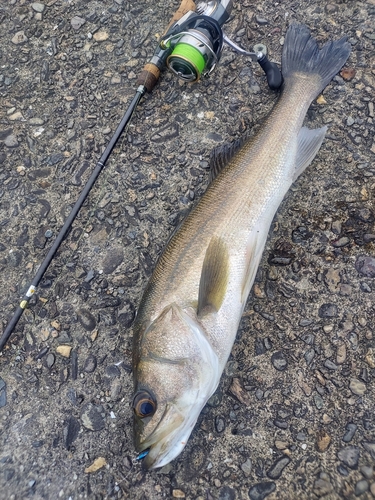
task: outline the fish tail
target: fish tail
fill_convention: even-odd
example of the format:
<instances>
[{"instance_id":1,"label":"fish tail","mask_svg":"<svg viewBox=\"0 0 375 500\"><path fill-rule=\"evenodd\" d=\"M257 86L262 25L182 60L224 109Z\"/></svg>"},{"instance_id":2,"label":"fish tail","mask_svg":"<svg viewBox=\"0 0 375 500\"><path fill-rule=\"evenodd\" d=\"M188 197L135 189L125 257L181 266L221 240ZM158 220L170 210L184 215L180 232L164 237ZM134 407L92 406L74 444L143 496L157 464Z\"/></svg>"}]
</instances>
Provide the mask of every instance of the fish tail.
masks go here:
<instances>
[{"instance_id":1,"label":"fish tail","mask_svg":"<svg viewBox=\"0 0 375 500\"><path fill-rule=\"evenodd\" d=\"M310 91L314 94L312 99L319 95L331 80L335 76L345 63L350 54L351 48L346 36L338 40L328 42L319 50L316 40L311 35L309 30L305 25L292 24L289 28L285 38L282 57L282 69L285 85L299 77L306 78L306 75L310 77L311 85ZM315 75L321 78L311 78Z\"/></svg>"}]
</instances>

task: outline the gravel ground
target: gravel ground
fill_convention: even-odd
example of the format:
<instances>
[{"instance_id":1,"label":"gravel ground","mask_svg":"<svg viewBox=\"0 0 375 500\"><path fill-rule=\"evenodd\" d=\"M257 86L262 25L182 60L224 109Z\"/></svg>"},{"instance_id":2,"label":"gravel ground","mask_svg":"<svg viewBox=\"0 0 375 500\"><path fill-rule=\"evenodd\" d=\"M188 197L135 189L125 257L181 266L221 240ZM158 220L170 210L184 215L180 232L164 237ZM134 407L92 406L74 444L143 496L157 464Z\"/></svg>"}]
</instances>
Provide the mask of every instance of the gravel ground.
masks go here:
<instances>
[{"instance_id":1,"label":"gravel ground","mask_svg":"<svg viewBox=\"0 0 375 500\"><path fill-rule=\"evenodd\" d=\"M226 33L245 48L265 41L273 60L279 62L284 33L292 19L307 24L320 42L347 34L353 49L345 70L338 75L311 107L305 123L310 127L329 126L328 136L315 162L292 188L276 216L236 342L218 389L203 411L182 455L160 471L144 472L135 459L132 436L131 326L139 299L158 256L178 221L206 188L210 150L257 128L278 97L268 88L260 68L226 48L220 64L210 79L188 87L166 72L152 94L142 100L127 134L122 138L21 321L0 360L0 499L116 499L186 498L200 500L325 499L375 498L375 422L374 417L375 341L374 174L375 0L328 3L315 0L255 3L237 0ZM0 8L0 244L1 322L6 325L136 90L136 76L152 54L157 40L179 1L47 0L38 4L27 0L6 0Z\"/></svg>"}]
</instances>

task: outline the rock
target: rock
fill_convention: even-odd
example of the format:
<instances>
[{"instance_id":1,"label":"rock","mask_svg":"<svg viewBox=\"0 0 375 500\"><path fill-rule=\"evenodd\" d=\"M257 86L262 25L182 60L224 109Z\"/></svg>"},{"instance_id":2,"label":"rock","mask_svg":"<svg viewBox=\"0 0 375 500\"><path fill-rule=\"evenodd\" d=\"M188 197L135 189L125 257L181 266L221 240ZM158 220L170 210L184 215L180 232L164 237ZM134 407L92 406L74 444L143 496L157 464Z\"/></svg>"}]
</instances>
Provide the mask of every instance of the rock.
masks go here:
<instances>
[{"instance_id":1,"label":"rock","mask_svg":"<svg viewBox=\"0 0 375 500\"><path fill-rule=\"evenodd\" d=\"M216 416L215 419L215 428L218 433L220 433L224 431L226 426L225 420L224 418L220 416Z\"/></svg>"},{"instance_id":2,"label":"rock","mask_svg":"<svg viewBox=\"0 0 375 500\"><path fill-rule=\"evenodd\" d=\"M250 396L246 390L242 387L240 379L236 378L232 378L232 383L229 389L229 393L233 396L241 403L247 406L250 406L251 402Z\"/></svg>"},{"instance_id":3,"label":"rock","mask_svg":"<svg viewBox=\"0 0 375 500\"><path fill-rule=\"evenodd\" d=\"M4 380L0 377L0 408L4 407L7 403L6 388L6 384Z\"/></svg>"},{"instance_id":4,"label":"rock","mask_svg":"<svg viewBox=\"0 0 375 500\"><path fill-rule=\"evenodd\" d=\"M337 348L336 359L337 364L342 364L345 362L347 354L346 351L346 346L344 342L343 342L339 344Z\"/></svg>"},{"instance_id":5,"label":"rock","mask_svg":"<svg viewBox=\"0 0 375 500\"><path fill-rule=\"evenodd\" d=\"M90 331L94 330L94 329L96 325L96 320L92 313L86 309L82 308L77 311L77 315L79 323L80 323L85 330Z\"/></svg>"},{"instance_id":6,"label":"rock","mask_svg":"<svg viewBox=\"0 0 375 500\"><path fill-rule=\"evenodd\" d=\"M329 3L327 4L326 4L324 9L325 9L326 14L330 15L333 14L338 11L338 5Z\"/></svg>"},{"instance_id":7,"label":"rock","mask_svg":"<svg viewBox=\"0 0 375 500\"><path fill-rule=\"evenodd\" d=\"M333 487L327 474L321 474L321 478L320 476L314 483L314 486L313 493L319 497L323 497L327 495L333 491Z\"/></svg>"},{"instance_id":8,"label":"rock","mask_svg":"<svg viewBox=\"0 0 375 500\"><path fill-rule=\"evenodd\" d=\"M346 246L350 243L350 239L348 237L344 236L332 242L332 246L336 248L340 248Z\"/></svg>"},{"instance_id":9,"label":"rock","mask_svg":"<svg viewBox=\"0 0 375 500\"><path fill-rule=\"evenodd\" d=\"M18 146L19 144L16 135L12 134L8 136L7 136L4 141L5 146L9 148L14 148Z\"/></svg>"},{"instance_id":10,"label":"rock","mask_svg":"<svg viewBox=\"0 0 375 500\"><path fill-rule=\"evenodd\" d=\"M324 303L319 309L319 310L318 314L320 318L332 318L337 317L338 313L338 309L336 305L331 303Z\"/></svg>"},{"instance_id":11,"label":"rock","mask_svg":"<svg viewBox=\"0 0 375 500\"><path fill-rule=\"evenodd\" d=\"M271 362L275 369L279 371L283 371L287 368L288 364L288 362L286 358L284 353L281 351L279 351L274 353L271 357Z\"/></svg>"},{"instance_id":12,"label":"rock","mask_svg":"<svg viewBox=\"0 0 375 500\"><path fill-rule=\"evenodd\" d=\"M363 275L370 278L374 278L375 276L375 258L373 257L361 255L362 256L358 256L355 263L355 267L358 272Z\"/></svg>"},{"instance_id":13,"label":"rock","mask_svg":"<svg viewBox=\"0 0 375 500\"><path fill-rule=\"evenodd\" d=\"M71 25L74 30L77 30L81 28L86 22L86 20L78 16L76 16L71 19Z\"/></svg>"},{"instance_id":14,"label":"rock","mask_svg":"<svg viewBox=\"0 0 375 500\"><path fill-rule=\"evenodd\" d=\"M371 455L372 459L375 460L375 442L365 442L364 441L363 446L367 452L368 451Z\"/></svg>"},{"instance_id":15,"label":"rock","mask_svg":"<svg viewBox=\"0 0 375 500\"><path fill-rule=\"evenodd\" d=\"M108 365L106 368L106 373L109 377L113 378L120 377L121 373L117 365Z\"/></svg>"},{"instance_id":16,"label":"rock","mask_svg":"<svg viewBox=\"0 0 375 500\"><path fill-rule=\"evenodd\" d=\"M87 358L85 362L83 370L87 373L90 373L94 372L97 366L97 360L95 356L91 354L87 357Z\"/></svg>"},{"instance_id":17,"label":"rock","mask_svg":"<svg viewBox=\"0 0 375 500\"><path fill-rule=\"evenodd\" d=\"M324 430L320 430L317 435L316 440L316 446L318 451L321 452L325 452L328 448L331 442L331 438Z\"/></svg>"},{"instance_id":18,"label":"rock","mask_svg":"<svg viewBox=\"0 0 375 500\"><path fill-rule=\"evenodd\" d=\"M45 5L41 3L37 2L33 2L31 5L32 9L36 12L38 13L42 13L45 9Z\"/></svg>"},{"instance_id":19,"label":"rock","mask_svg":"<svg viewBox=\"0 0 375 500\"><path fill-rule=\"evenodd\" d=\"M103 272L107 274L111 274L112 273L120 266L124 259L124 251L122 247L117 247L109 250L106 255L103 262Z\"/></svg>"},{"instance_id":20,"label":"rock","mask_svg":"<svg viewBox=\"0 0 375 500\"><path fill-rule=\"evenodd\" d=\"M68 345L61 345L56 348L56 352L64 357L69 358L71 353L72 347Z\"/></svg>"},{"instance_id":21,"label":"rock","mask_svg":"<svg viewBox=\"0 0 375 500\"><path fill-rule=\"evenodd\" d=\"M103 457L98 457L98 458L94 460L94 461L90 466L85 469L85 473L90 473L95 472L100 469L104 467L107 463L105 458Z\"/></svg>"},{"instance_id":22,"label":"rock","mask_svg":"<svg viewBox=\"0 0 375 500\"><path fill-rule=\"evenodd\" d=\"M71 416L69 416L63 431L63 437L65 446L67 450L70 450L71 446L78 436L80 429L80 423L75 417Z\"/></svg>"},{"instance_id":23,"label":"rock","mask_svg":"<svg viewBox=\"0 0 375 500\"><path fill-rule=\"evenodd\" d=\"M11 40L13 44L18 45L20 45L25 43L29 40L28 39L24 33L24 31L20 31L16 33Z\"/></svg>"},{"instance_id":24,"label":"rock","mask_svg":"<svg viewBox=\"0 0 375 500\"><path fill-rule=\"evenodd\" d=\"M23 116L21 112L19 111L17 111L8 116L8 119L12 121L23 120Z\"/></svg>"},{"instance_id":25,"label":"rock","mask_svg":"<svg viewBox=\"0 0 375 500\"><path fill-rule=\"evenodd\" d=\"M373 477L374 471L374 467L372 466L362 466L360 470L363 475L366 479L372 479Z\"/></svg>"},{"instance_id":26,"label":"rock","mask_svg":"<svg viewBox=\"0 0 375 500\"><path fill-rule=\"evenodd\" d=\"M343 437L342 440L347 443L348 442L350 442L354 436L355 433L357 428L357 425L353 423L348 423L346 426L346 432Z\"/></svg>"},{"instance_id":27,"label":"rock","mask_svg":"<svg viewBox=\"0 0 375 500\"><path fill-rule=\"evenodd\" d=\"M252 467L252 462L250 458L246 458L248 459L243 463L241 464L241 468L247 478L250 475Z\"/></svg>"},{"instance_id":28,"label":"rock","mask_svg":"<svg viewBox=\"0 0 375 500\"><path fill-rule=\"evenodd\" d=\"M108 39L109 38L109 34L107 32L103 31L97 31L93 36L94 40L97 41L104 41Z\"/></svg>"},{"instance_id":29,"label":"rock","mask_svg":"<svg viewBox=\"0 0 375 500\"><path fill-rule=\"evenodd\" d=\"M338 290L338 286L340 283L341 279L340 275L339 270L331 268L330 268L325 275L325 276L324 280L328 288L331 293L336 293Z\"/></svg>"},{"instance_id":30,"label":"rock","mask_svg":"<svg viewBox=\"0 0 375 500\"><path fill-rule=\"evenodd\" d=\"M113 379L111 382L110 389L110 395L111 401L117 401L120 399L122 391L122 386L121 382L117 379Z\"/></svg>"},{"instance_id":31,"label":"rock","mask_svg":"<svg viewBox=\"0 0 375 500\"><path fill-rule=\"evenodd\" d=\"M363 396L367 389L365 384L361 381L355 378L351 378L350 381L349 387L353 394L360 396Z\"/></svg>"},{"instance_id":32,"label":"rock","mask_svg":"<svg viewBox=\"0 0 375 500\"><path fill-rule=\"evenodd\" d=\"M262 500L264 499L272 493L276 488L276 484L273 482L261 482L263 483L258 483L253 486L249 491L249 496L250 500Z\"/></svg>"},{"instance_id":33,"label":"rock","mask_svg":"<svg viewBox=\"0 0 375 500\"><path fill-rule=\"evenodd\" d=\"M220 489L219 494L218 500L236 500L237 497L236 492L234 489L228 486L225 486Z\"/></svg>"},{"instance_id":34,"label":"rock","mask_svg":"<svg viewBox=\"0 0 375 500\"><path fill-rule=\"evenodd\" d=\"M54 365L55 361L55 355L53 353L49 353L46 358L46 364L47 368L51 368Z\"/></svg>"},{"instance_id":35,"label":"rock","mask_svg":"<svg viewBox=\"0 0 375 500\"><path fill-rule=\"evenodd\" d=\"M340 72L341 77L346 81L350 81L354 78L356 74L356 70L353 68L343 68Z\"/></svg>"},{"instance_id":36,"label":"rock","mask_svg":"<svg viewBox=\"0 0 375 500\"><path fill-rule=\"evenodd\" d=\"M365 358L366 363L368 364L370 368L374 369L375 367L375 348L370 347L367 352Z\"/></svg>"},{"instance_id":37,"label":"rock","mask_svg":"<svg viewBox=\"0 0 375 500\"><path fill-rule=\"evenodd\" d=\"M83 425L88 429L94 431L98 431L102 430L105 426L105 415L103 407L94 405L92 403L88 403L83 406L80 417Z\"/></svg>"},{"instance_id":38,"label":"rock","mask_svg":"<svg viewBox=\"0 0 375 500\"><path fill-rule=\"evenodd\" d=\"M363 479L359 481L358 481L355 486L355 495L358 496L359 496L368 491L369 487L369 484L367 480Z\"/></svg>"},{"instance_id":39,"label":"rock","mask_svg":"<svg viewBox=\"0 0 375 500\"><path fill-rule=\"evenodd\" d=\"M359 448L355 446L348 446L343 448L339 451L337 455L340 461L344 463L347 466L352 469L357 469L360 453Z\"/></svg>"},{"instance_id":40,"label":"rock","mask_svg":"<svg viewBox=\"0 0 375 500\"><path fill-rule=\"evenodd\" d=\"M276 479L280 478L282 473L285 468L290 462L290 458L286 456L279 458L271 467L267 473L267 476L271 479Z\"/></svg>"},{"instance_id":41,"label":"rock","mask_svg":"<svg viewBox=\"0 0 375 500\"><path fill-rule=\"evenodd\" d=\"M334 371L338 369L338 366L329 359L326 359L324 362L324 366L328 369Z\"/></svg>"}]
</instances>

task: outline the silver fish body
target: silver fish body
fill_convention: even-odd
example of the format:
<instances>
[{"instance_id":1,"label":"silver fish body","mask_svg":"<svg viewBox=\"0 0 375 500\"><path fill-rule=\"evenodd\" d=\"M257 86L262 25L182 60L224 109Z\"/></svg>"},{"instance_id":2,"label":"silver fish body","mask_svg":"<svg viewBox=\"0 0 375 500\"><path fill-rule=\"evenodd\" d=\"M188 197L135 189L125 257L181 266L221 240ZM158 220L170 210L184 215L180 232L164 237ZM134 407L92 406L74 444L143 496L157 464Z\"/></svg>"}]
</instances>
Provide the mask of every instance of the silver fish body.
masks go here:
<instances>
[{"instance_id":1,"label":"silver fish body","mask_svg":"<svg viewBox=\"0 0 375 500\"><path fill-rule=\"evenodd\" d=\"M162 467L182 451L202 409L216 388L233 345L239 324L262 254L273 217L290 186L311 162L323 141L326 129L310 130L301 126L312 100L317 96L344 64L350 52L350 46L344 39L326 44L320 51L306 27L292 24L286 35L282 59L284 82L282 94L258 134L246 142L232 157L211 183L206 192L171 239L159 260L141 301L134 327L133 367L135 392L133 403L135 418L135 444L138 451L150 450L143 462L146 468Z\"/></svg>"}]
</instances>

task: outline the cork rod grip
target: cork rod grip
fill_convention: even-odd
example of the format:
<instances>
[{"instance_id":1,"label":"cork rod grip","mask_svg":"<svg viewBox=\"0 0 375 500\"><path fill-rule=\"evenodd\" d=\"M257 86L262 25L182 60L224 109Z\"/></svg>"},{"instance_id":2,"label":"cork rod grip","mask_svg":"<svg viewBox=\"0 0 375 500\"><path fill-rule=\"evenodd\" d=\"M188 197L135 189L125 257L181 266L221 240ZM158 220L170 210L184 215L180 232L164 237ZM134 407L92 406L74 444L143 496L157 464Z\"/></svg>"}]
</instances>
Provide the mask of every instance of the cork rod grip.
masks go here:
<instances>
[{"instance_id":1,"label":"cork rod grip","mask_svg":"<svg viewBox=\"0 0 375 500\"><path fill-rule=\"evenodd\" d=\"M137 81L137 85L143 85L149 93L150 93L158 81L160 74L160 70L155 64L151 63L147 63L144 67L139 76ZM179 7L172 17L166 29L166 31L177 21L183 17L187 12L191 11L195 11L196 6L193 0L182 0Z\"/></svg>"}]
</instances>

